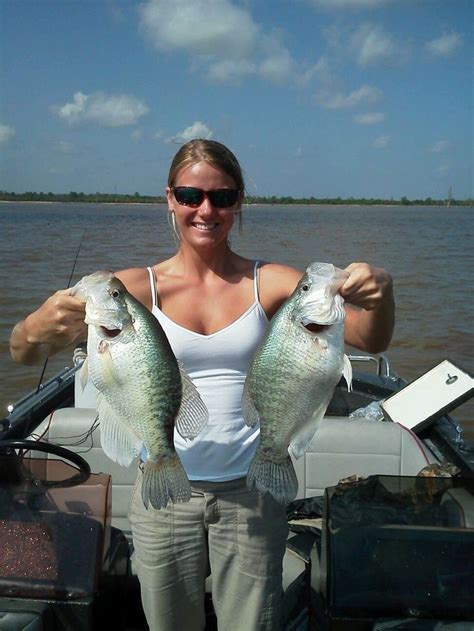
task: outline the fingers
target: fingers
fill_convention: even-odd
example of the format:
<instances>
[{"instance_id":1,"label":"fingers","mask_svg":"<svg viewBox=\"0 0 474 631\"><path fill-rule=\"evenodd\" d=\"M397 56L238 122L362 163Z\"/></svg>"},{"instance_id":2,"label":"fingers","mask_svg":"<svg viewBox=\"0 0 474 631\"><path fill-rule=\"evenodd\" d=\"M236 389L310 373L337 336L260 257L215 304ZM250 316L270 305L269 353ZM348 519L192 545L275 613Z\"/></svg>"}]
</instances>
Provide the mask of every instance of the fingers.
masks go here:
<instances>
[{"instance_id":1,"label":"fingers","mask_svg":"<svg viewBox=\"0 0 474 631\"><path fill-rule=\"evenodd\" d=\"M390 275L384 269L370 266L369 264L362 262L356 262L347 266L345 271L349 272L349 277L340 289L341 296L349 303L369 311L375 309L391 295L392 291L392 281Z\"/></svg>"},{"instance_id":2,"label":"fingers","mask_svg":"<svg viewBox=\"0 0 474 631\"><path fill-rule=\"evenodd\" d=\"M47 299L36 311L26 318L30 342L35 343L67 345L72 343L85 334L85 303L69 294L69 290L59 290Z\"/></svg>"}]
</instances>

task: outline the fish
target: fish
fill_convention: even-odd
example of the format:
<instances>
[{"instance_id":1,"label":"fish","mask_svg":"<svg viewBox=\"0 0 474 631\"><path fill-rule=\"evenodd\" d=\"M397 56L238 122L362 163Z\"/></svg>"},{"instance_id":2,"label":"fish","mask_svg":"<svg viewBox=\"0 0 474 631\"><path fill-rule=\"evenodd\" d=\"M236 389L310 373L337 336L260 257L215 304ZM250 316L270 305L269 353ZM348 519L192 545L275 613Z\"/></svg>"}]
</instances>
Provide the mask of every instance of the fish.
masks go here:
<instances>
[{"instance_id":1,"label":"fish","mask_svg":"<svg viewBox=\"0 0 474 631\"><path fill-rule=\"evenodd\" d=\"M193 440L208 422L208 411L189 375L178 361L160 324L150 311L129 293L122 282L110 271L99 271L82 278L70 293L85 301L85 321L88 326L87 357L82 368L81 380L84 385L89 378L98 390L97 403L103 451L108 457L122 466L127 466L146 449L147 457L143 465L142 498L145 507L162 508L170 502L187 502L191 497L190 483L174 446L173 438L174 428L186 439Z\"/></svg>"},{"instance_id":2,"label":"fish","mask_svg":"<svg viewBox=\"0 0 474 631\"><path fill-rule=\"evenodd\" d=\"M351 389L352 373L350 362L344 352L344 325L345 315L344 300L338 291L350 274L329 263L314 262L307 267L295 290L275 314L250 364L243 389L242 410L246 424L251 427L260 426L259 442L247 475L247 486L262 493L269 492L278 502L286 504L296 497L298 489L297 478L291 457L301 458L307 450L326 411L335 387L343 375Z\"/></svg>"}]
</instances>

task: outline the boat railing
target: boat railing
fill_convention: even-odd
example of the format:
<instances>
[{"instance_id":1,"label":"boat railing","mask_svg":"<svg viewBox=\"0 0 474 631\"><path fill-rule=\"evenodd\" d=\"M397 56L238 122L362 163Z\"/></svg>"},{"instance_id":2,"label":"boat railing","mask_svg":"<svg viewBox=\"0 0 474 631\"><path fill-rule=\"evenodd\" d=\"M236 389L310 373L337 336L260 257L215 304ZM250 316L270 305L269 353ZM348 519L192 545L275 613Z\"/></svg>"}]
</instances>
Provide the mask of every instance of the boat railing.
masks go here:
<instances>
[{"instance_id":1,"label":"boat railing","mask_svg":"<svg viewBox=\"0 0 474 631\"><path fill-rule=\"evenodd\" d=\"M375 364L378 377L379 376L384 377L392 379L397 379L397 375L392 372L388 358L385 355L381 354L376 356L374 355L348 355L349 360L353 363L371 363Z\"/></svg>"}]
</instances>

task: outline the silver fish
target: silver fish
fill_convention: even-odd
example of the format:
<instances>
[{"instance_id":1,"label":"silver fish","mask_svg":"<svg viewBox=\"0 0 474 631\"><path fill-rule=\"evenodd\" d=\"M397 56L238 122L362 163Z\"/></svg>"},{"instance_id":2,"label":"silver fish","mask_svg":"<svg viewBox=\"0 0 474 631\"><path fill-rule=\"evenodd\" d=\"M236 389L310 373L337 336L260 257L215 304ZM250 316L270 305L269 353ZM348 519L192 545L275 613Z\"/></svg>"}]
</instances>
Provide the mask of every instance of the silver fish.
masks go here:
<instances>
[{"instance_id":1,"label":"silver fish","mask_svg":"<svg viewBox=\"0 0 474 631\"><path fill-rule=\"evenodd\" d=\"M143 470L142 498L146 508L150 504L155 508L165 507L169 501L176 502L190 501L191 493L190 484L181 462L174 448L173 437L174 426L184 438L193 439L207 422L208 412L191 380L176 359L165 334L157 319L139 302L128 293L122 282L110 272L97 272L84 278L72 289L72 294L86 301L86 321L88 325L88 357L83 367L83 381L89 377L98 390L98 409L101 432L101 444L106 455L123 466L129 466L145 447L148 455Z\"/></svg>"},{"instance_id":2,"label":"silver fish","mask_svg":"<svg viewBox=\"0 0 474 631\"><path fill-rule=\"evenodd\" d=\"M278 502L287 503L296 497L298 487L297 479L290 454L299 459L307 449L327 408L335 387L343 374L350 388L352 372L348 358L344 354L344 302L338 291L348 277L348 273L326 263L312 263L307 268L296 289L275 315L253 359L245 382L242 405L245 421L250 427L260 423L260 442L247 476L247 487L272 494Z\"/></svg>"}]
</instances>

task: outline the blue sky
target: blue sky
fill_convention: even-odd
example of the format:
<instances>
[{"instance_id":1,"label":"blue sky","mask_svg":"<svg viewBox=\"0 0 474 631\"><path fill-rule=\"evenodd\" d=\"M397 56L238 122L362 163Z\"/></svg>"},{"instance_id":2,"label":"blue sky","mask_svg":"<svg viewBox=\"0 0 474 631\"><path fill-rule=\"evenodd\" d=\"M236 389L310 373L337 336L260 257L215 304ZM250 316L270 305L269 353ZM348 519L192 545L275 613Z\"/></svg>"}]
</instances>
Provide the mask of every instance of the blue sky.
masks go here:
<instances>
[{"instance_id":1,"label":"blue sky","mask_svg":"<svg viewBox=\"0 0 474 631\"><path fill-rule=\"evenodd\" d=\"M0 0L0 189L9 191L66 192L72 191L162 194L169 164L180 143L195 136L209 137L225 143L234 150L244 168L248 194L328 197L443 198L451 185L454 198L473 197L473 0L142 0Z\"/></svg>"}]
</instances>

